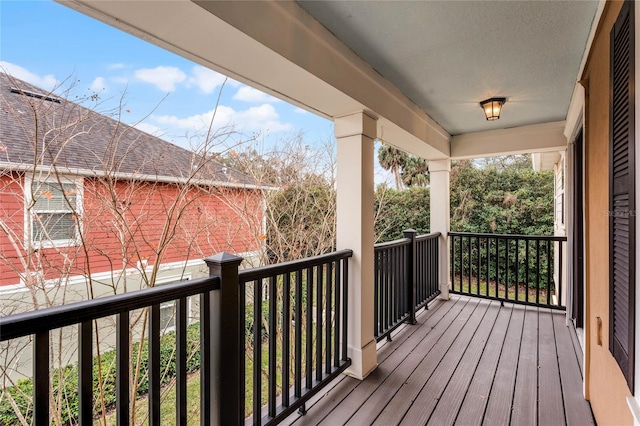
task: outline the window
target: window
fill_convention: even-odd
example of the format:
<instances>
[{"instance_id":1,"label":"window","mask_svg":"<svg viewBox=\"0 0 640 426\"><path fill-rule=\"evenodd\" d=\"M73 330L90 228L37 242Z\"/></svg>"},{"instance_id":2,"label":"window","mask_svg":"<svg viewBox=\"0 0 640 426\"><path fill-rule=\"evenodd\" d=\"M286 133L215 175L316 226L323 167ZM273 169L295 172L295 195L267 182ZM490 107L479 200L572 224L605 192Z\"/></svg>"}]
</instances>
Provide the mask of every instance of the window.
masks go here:
<instances>
[{"instance_id":1,"label":"window","mask_svg":"<svg viewBox=\"0 0 640 426\"><path fill-rule=\"evenodd\" d=\"M27 237L31 243L40 247L76 245L79 239L79 219L82 208L82 179L47 180L41 181L27 179L25 192L26 210Z\"/></svg>"}]
</instances>

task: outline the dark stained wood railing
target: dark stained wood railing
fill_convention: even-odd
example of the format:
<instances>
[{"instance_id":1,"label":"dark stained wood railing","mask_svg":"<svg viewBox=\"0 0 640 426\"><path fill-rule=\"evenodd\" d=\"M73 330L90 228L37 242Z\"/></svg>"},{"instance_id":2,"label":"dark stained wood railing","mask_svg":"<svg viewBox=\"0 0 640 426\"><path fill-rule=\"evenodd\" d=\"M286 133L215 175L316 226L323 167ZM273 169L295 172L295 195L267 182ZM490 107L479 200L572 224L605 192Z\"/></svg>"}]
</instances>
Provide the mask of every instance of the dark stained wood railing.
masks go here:
<instances>
[{"instance_id":1,"label":"dark stained wood railing","mask_svg":"<svg viewBox=\"0 0 640 426\"><path fill-rule=\"evenodd\" d=\"M34 336L33 353L33 377L34 381L33 410L33 425L50 425L49 401L50 379L50 333L54 330L69 326L78 326L78 366L79 424L93 424L93 341L95 337L94 321L112 315L116 315L116 413L118 425L129 424L129 402L130 360L131 348L129 342L130 325L129 316L132 311L149 308L148 338L149 364L149 424L160 424L160 357L160 304L170 301L176 301L178 307L176 315L176 351L177 367L176 424L186 424L187 395L186 390L187 370L186 328L187 322L186 301L188 297L200 295L200 332L201 348L210 348L212 343L210 298L213 292L220 288L220 280L217 276L190 281L165 285L122 294L7 316L0 318L0 342L28 336ZM210 351L201 349L201 420L202 424L212 424L215 420L209 406L214 385L211 379Z\"/></svg>"},{"instance_id":2,"label":"dark stained wood railing","mask_svg":"<svg viewBox=\"0 0 640 426\"><path fill-rule=\"evenodd\" d=\"M565 251L566 237L552 236L536 236L497 234L485 234L450 232L450 266L451 292L521 304L549 307L555 309L565 309L563 298L563 256Z\"/></svg>"},{"instance_id":3,"label":"dark stained wood railing","mask_svg":"<svg viewBox=\"0 0 640 426\"><path fill-rule=\"evenodd\" d=\"M255 425L277 424L297 409L301 412L305 412L305 403L351 365L351 361L347 356L348 298L348 260L353 254L351 250L343 250L334 253L247 270L239 272L241 301L246 300L241 307L241 318L249 318L249 327L242 325L241 334L246 333L246 346L251 352L251 367L240 369L250 376L253 383L252 390L247 396L251 402L246 411L252 412L251 423ZM245 314L244 305L250 310ZM261 395L266 392L266 399Z\"/></svg>"},{"instance_id":4,"label":"dark stained wood railing","mask_svg":"<svg viewBox=\"0 0 640 426\"><path fill-rule=\"evenodd\" d=\"M428 303L439 294L438 281L438 240L440 233L416 236L416 231L410 229L404 232L405 238L389 242L376 244L374 248L374 328L374 334L377 341L388 338L395 329L404 323L415 324L415 312L422 307L426 308Z\"/></svg>"},{"instance_id":5,"label":"dark stained wood railing","mask_svg":"<svg viewBox=\"0 0 640 426\"><path fill-rule=\"evenodd\" d=\"M130 406L130 312L148 308L148 419L150 425L161 425L160 400L161 371L160 358L161 328L160 305L170 301L176 301L175 325L176 341L176 425L187 425L187 298L199 295L200 349L201 424L244 424L246 412L252 412L251 421L257 425L277 424L297 409L303 412L307 401L352 364L347 354L348 302L348 261L353 253L349 250L263 267L238 271L242 258L225 252L206 259L211 277L172 284L9 316L0 318L0 342L32 335L34 341L33 368L34 374L33 425L50 425L50 332L68 326L78 326L78 366L79 424L93 424L93 342L96 337L95 320L116 315L116 420L119 425L129 424ZM253 383L253 391L247 393L253 404L245 405L245 381L248 374ZM262 388L267 388L268 398L262 399ZM247 360L252 360L253 369L246 369Z\"/></svg>"}]
</instances>

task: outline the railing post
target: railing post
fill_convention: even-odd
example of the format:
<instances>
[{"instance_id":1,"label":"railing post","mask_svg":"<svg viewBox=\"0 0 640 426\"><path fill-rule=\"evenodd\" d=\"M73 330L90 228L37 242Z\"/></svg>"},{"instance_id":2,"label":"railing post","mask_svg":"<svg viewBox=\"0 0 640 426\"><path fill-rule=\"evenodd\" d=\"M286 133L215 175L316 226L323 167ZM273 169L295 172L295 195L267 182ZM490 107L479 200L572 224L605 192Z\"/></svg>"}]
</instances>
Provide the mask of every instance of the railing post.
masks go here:
<instances>
[{"instance_id":1,"label":"railing post","mask_svg":"<svg viewBox=\"0 0 640 426\"><path fill-rule=\"evenodd\" d=\"M417 275L416 268L417 264L416 253L416 240L415 240L417 232L413 229L408 229L403 231L404 237L411 240L408 246L407 261L407 288L408 290L407 299L409 306L409 315L407 322L411 324L416 324L416 287Z\"/></svg>"},{"instance_id":2,"label":"railing post","mask_svg":"<svg viewBox=\"0 0 640 426\"><path fill-rule=\"evenodd\" d=\"M244 354L244 337L240 331L240 327L244 320L240 317L245 301L240 299L242 294L239 281L238 269L243 258L229 253L220 253L205 259L210 271L210 276L218 276L220 280L220 296L212 305L214 324L218 322L212 337L211 360L214 373L213 381L215 390L212 397L213 403L218 402L220 419L218 424L229 425L243 424L244 420L244 382L242 373Z\"/></svg>"}]
</instances>

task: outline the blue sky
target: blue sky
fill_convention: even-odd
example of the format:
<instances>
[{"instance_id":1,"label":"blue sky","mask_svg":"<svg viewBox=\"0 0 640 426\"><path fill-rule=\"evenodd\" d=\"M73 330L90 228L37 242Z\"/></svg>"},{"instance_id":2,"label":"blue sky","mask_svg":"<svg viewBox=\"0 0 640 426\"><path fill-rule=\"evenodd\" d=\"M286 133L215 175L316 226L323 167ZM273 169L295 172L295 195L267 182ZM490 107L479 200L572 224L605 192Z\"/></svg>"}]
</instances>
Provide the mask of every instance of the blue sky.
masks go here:
<instances>
[{"instance_id":1,"label":"blue sky","mask_svg":"<svg viewBox=\"0 0 640 426\"><path fill-rule=\"evenodd\" d=\"M52 1L12 1L0 0L0 67L13 76L48 90L61 84L63 88L72 87L72 95L85 96L94 92L100 94L99 112L113 111L123 99L122 121L133 124L144 130L184 146L190 144L184 136L197 134L208 126L223 82L225 77L178 56ZM247 140L255 137L266 146L288 139L299 131L304 131L305 144L319 145L332 138L333 124L329 121L302 110L235 81L229 79L223 87L214 125L220 127L232 124L239 135L234 138Z\"/></svg>"}]
</instances>

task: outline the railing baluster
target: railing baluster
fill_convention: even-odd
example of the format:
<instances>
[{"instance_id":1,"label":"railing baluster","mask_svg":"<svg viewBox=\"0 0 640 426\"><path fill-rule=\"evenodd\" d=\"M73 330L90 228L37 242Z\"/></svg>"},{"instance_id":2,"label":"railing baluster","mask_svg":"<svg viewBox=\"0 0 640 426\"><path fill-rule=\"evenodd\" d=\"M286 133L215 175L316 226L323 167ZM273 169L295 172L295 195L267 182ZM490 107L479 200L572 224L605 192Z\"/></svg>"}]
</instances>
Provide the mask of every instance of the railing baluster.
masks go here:
<instances>
[{"instance_id":1,"label":"railing baluster","mask_svg":"<svg viewBox=\"0 0 640 426\"><path fill-rule=\"evenodd\" d=\"M276 276L269 277L268 288L269 299L268 308L269 337L268 348L269 353L268 357L268 369L269 373L268 380L268 415L273 418L276 414L277 384L277 376L276 372L277 362L277 294Z\"/></svg>"},{"instance_id":2,"label":"railing baluster","mask_svg":"<svg viewBox=\"0 0 640 426\"><path fill-rule=\"evenodd\" d=\"M254 310L253 315L253 425L261 425L262 389L262 280L257 280L253 282L253 306Z\"/></svg>"},{"instance_id":3,"label":"railing baluster","mask_svg":"<svg viewBox=\"0 0 640 426\"><path fill-rule=\"evenodd\" d=\"M504 239L505 247L505 298L509 300L509 289L510 285L509 278L509 267L510 269L509 262L509 239Z\"/></svg>"},{"instance_id":4,"label":"railing baluster","mask_svg":"<svg viewBox=\"0 0 640 426\"><path fill-rule=\"evenodd\" d=\"M341 270L341 263L339 260L335 262L335 276L334 280L335 296L335 329L334 352L334 367L338 367L340 363L340 351L341 347L340 332L341 328L340 325L342 320L346 321L346 317L342 317L341 308L341 296L343 296L346 301L346 294L341 294L341 288L340 284L342 275Z\"/></svg>"},{"instance_id":5,"label":"railing baluster","mask_svg":"<svg viewBox=\"0 0 640 426\"><path fill-rule=\"evenodd\" d=\"M296 270L295 307L295 342L294 365L294 394L296 398L300 398L302 394L301 390L302 372L302 270Z\"/></svg>"},{"instance_id":6,"label":"railing baluster","mask_svg":"<svg viewBox=\"0 0 640 426\"><path fill-rule=\"evenodd\" d=\"M130 354L129 337L130 324L129 316L129 312L123 312L117 315L116 324L116 424L125 426L129 424L129 379L130 363L129 358Z\"/></svg>"},{"instance_id":7,"label":"railing baluster","mask_svg":"<svg viewBox=\"0 0 640 426\"><path fill-rule=\"evenodd\" d=\"M519 254L520 240L516 238L515 243L516 248L515 253L515 300L519 300Z\"/></svg>"},{"instance_id":8,"label":"railing baluster","mask_svg":"<svg viewBox=\"0 0 640 426\"><path fill-rule=\"evenodd\" d=\"M540 240L536 240L536 304L539 304L540 288Z\"/></svg>"},{"instance_id":9,"label":"railing baluster","mask_svg":"<svg viewBox=\"0 0 640 426\"><path fill-rule=\"evenodd\" d=\"M80 324L78 328L78 352L79 365L78 372L79 376L78 380L79 410L79 422L82 424L91 424L93 420L93 353L92 349L93 327L93 321L85 321Z\"/></svg>"},{"instance_id":10,"label":"railing baluster","mask_svg":"<svg viewBox=\"0 0 640 426\"><path fill-rule=\"evenodd\" d=\"M552 242L547 240L547 273L546 296L546 304L549 305L551 304L551 273L552 269L553 261L551 257L551 246Z\"/></svg>"},{"instance_id":11,"label":"railing baluster","mask_svg":"<svg viewBox=\"0 0 640 426\"><path fill-rule=\"evenodd\" d=\"M466 240L468 241L468 245L467 249L468 253L468 261L467 259L468 270L467 275L468 273L468 289L469 293L471 293L472 287L472 238L470 237Z\"/></svg>"},{"instance_id":12,"label":"railing baluster","mask_svg":"<svg viewBox=\"0 0 640 426\"><path fill-rule=\"evenodd\" d=\"M450 278L452 290L455 290L455 245L457 236L453 236L451 237L450 246L450 253Z\"/></svg>"},{"instance_id":13,"label":"railing baluster","mask_svg":"<svg viewBox=\"0 0 640 426\"><path fill-rule=\"evenodd\" d=\"M497 298L499 298L499 281L500 283L499 276L500 265L499 252L499 243L498 238L495 238L495 246L496 250L495 261L495 293Z\"/></svg>"},{"instance_id":14,"label":"railing baluster","mask_svg":"<svg viewBox=\"0 0 640 426\"><path fill-rule=\"evenodd\" d=\"M341 311L343 317L342 328L342 360L345 361L348 359L347 343L348 343L348 284L349 264L347 259L342 259L343 267L343 277L341 281L341 286L343 294L343 303Z\"/></svg>"},{"instance_id":15,"label":"railing baluster","mask_svg":"<svg viewBox=\"0 0 640 426\"><path fill-rule=\"evenodd\" d=\"M313 303L313 286L314 282L313 275L313 268L307 268L306 273L306 332L305 340L306 348L305 362L306 384L307 391L312 388L313 380Z\"/></svg>"},{"instance_id":16,"label":"railing baluster","mask_svg":"<svg viewBox=\"0 0 640 426\"><path fill-rule=\"evenodd\" d=\"M325 353L326 362L325 367L326 374L330 374L332 370L332 323L335 324L336 313L333 307L332 301L333 285L333 263L331 262L326 265L327 270L326 274L327 278L326 283L326 310L327 319L325 335L326 340Z\"/></svg>"},{"instance_id":17,"label":"railing baluster","mask_svg":"<svg viewBox=\"0 0 640 426\"><path fill-rule=\"evenodd\" d=\"M290 299L291 295L290 280L290 273L288 272L283 275L283 337L282 360L282 403L284 407L289 407L290 369L290 348L291 344L290 339L291 317L291 308Z\"/></svg>"},{"instance_id":18,"label":"railing baluster","mask_svg":"<svg viewBox=\"0 0 640 426\"><path fill-rule=\"evenodd\" d=\"M559 256L558 287L556 291L557 293L558 306L562 306L562 295L563 273L563 253L564 249L563 245L563 241L559 241L558 244Z\"/></svg>"},{"instance_id":19,"label":"railing baluster","mask_svg":"<svg viewBox=\"0 0 640 426\"><path fill-rule=\"evenodd\" d=\"M186 426L187 422L187 330L187 299L183 297L176 302L176 424Z\"/></svg>"},{"instance_id":20,"label":"railing baluster","mask_svg":"<svg viewBox=\"0 0 640 426\"><path fill-rule=\"evenodd\" d=\"M463 286L462 288L463 282L464 267L463 258L463 242L464 238L460 237L459 253L460 269L459 290L461 292L463 292Z\"/></svg>"},{"instance_id":21,"label":"railing baluster","mask_svg":"<svg viewBox=\"0 0 640 426\"><path fill-rule=\"evenodd\" d=\"M490 240L487 236L486 241L486 275L485 292L485 296L489 297L490 295L490 248L491 242L490 244Z\"/></svg>"},{"instance_id":22,"label":"railing baluster","mask_svg":"<svg viewBox=\"0 0 640 426\"><path fill-rule=\"evenodd\" d=\"M381 278L380 266L380 262L381 252L374 250L374 307L373 311L374 317L374 337L378 337L380 333L379 315L380 303L380 293L379 289Z\"/></svg>"},{"instance_id":23,"label":"railing baluster","mask_svg":"<svg viewBox=\"0 0 640 426\"><path fill-rule=\"evenodd\" d=\"M526 274L526 279L525 296L525 300L528 304L529 300L529 296L530 276L530 250L529 239L526 239L525 249L526 259L525 258L526 266L525 264L526 270L525 268Z\"/></svg>"},{"instance_id":24,"label":"railing baluster","mask_svg":"<svg viewBox=\"0 0 640 426\"><path fill-rule=\"evenodd\" d=\"M33 345L34 351L33 355L34 375L34 394L33 421L36 426L46 426L50 425L49 416L49 331L35 333L35 340Z\"/></svg>"},{"instance_id":25,"label":"railing baluster","mask_svg":"<svg viewBox=\"0 0 640 426\"><path fill-rule=\"evenodd\" d=\"M323 376L322 371L322 357L323 353L322 349L323 343L323 330L322 326L323 322L323 285L324 281L323 276L323 266L318 266L316 270L317 277L316 288L316 328L315 332L316 338L316 349L315 353L316 357L316 364L315 368L316 372L316 381L321 381Z\"/></svg>"},{"instance_id":26,"label":"railing baluster","mask_svg":"<svg viewBox=\"0 0 640 426\"><path fill-rule=\"evenodd\" d=\"M210 349L211 341L211 295L209 291L200 295L200 394L201 426L211 425L212 420L211 399L211 392L212 370L211 366L212 358ZM227 392L227 389L221 390L223 392ZM244 402L240 405L244 408ZM244 302L240 304L244 307ZM224 359L223 354L220 359Z\"/></svg>"},{"instance_id":27,"label":"railing baluster","mask_svg":"<svg viewBox=\"0 0 640 426\"><path fill-rule=\"evenodd\" d=\"M160 304L154 304L149 309L148 349L149 387L148 395L149 413L149 425L160 425L161 421L160 412L160 384L161 380L160 351Z\"/></svg>"},{"instance_id":28,"label":"railing baluster","mask_svg":"<svg viewBox=\"0 0 640 426\"><path fill-rule=\"evenodd\" d=\"M477 264L477 282L476 295L480 295L481 281L481 243L479 235L476 239Z\"/></svg>"}]
</instances>

